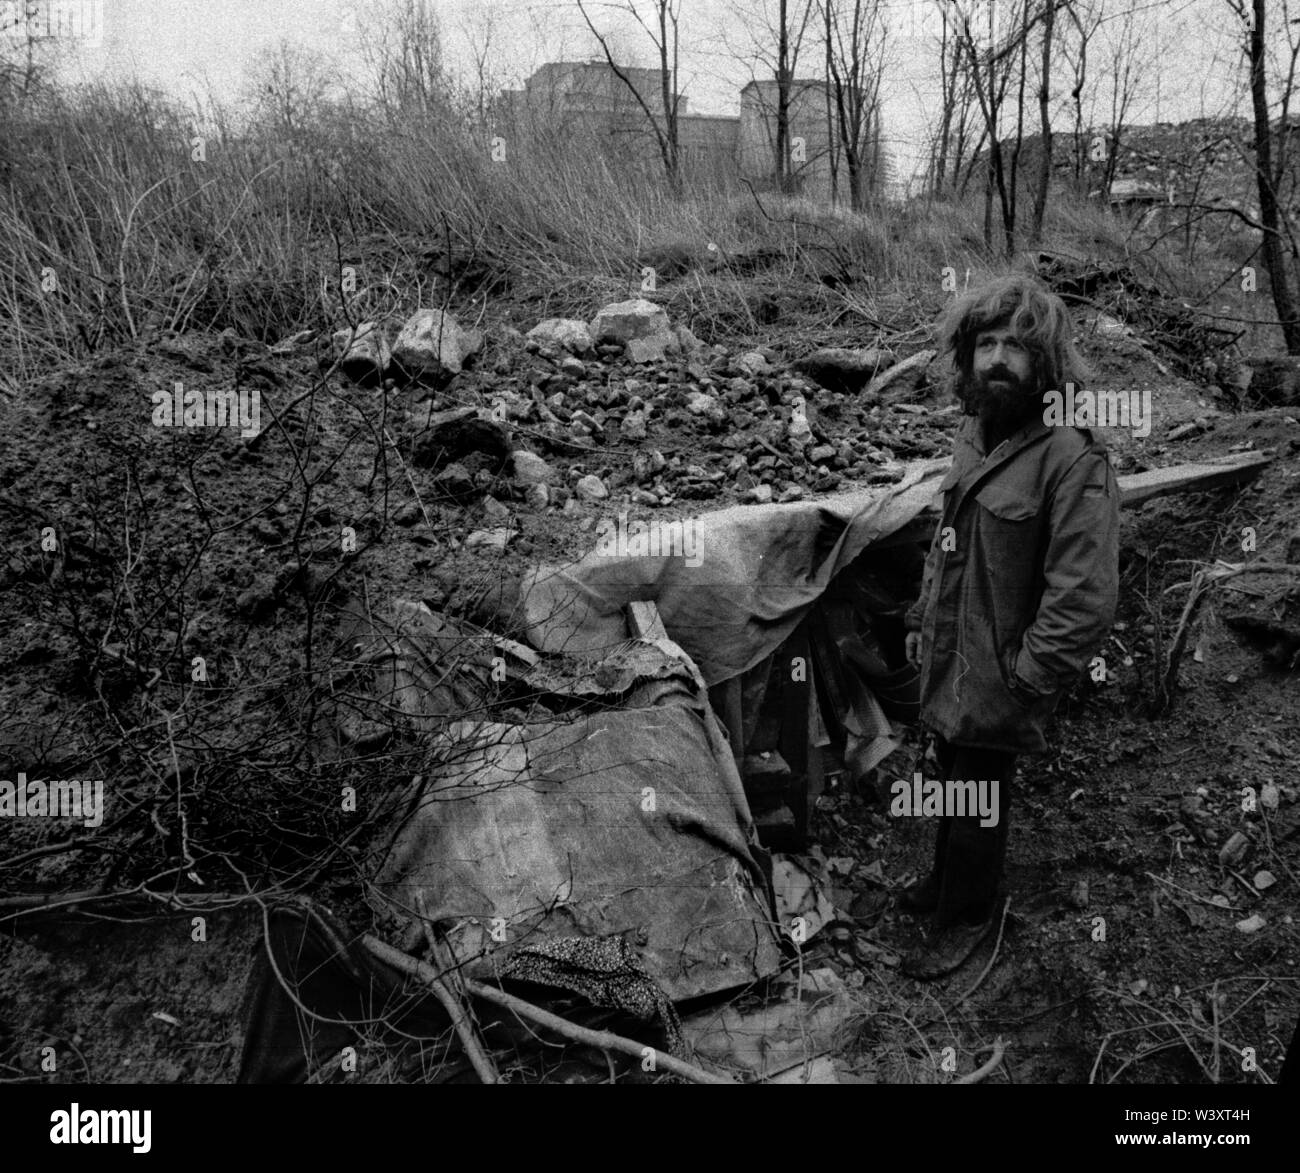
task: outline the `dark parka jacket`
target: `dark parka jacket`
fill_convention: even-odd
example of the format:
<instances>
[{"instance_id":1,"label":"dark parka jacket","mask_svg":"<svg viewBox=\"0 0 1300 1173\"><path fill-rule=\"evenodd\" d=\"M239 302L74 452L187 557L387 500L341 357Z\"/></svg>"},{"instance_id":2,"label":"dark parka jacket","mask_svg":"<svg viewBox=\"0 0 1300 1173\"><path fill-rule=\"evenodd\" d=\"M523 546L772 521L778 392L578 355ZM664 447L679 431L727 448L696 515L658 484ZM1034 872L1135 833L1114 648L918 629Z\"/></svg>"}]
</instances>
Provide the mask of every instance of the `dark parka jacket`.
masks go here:
<instances>
[{"instance_id":1,"label":"dark parka jacket","mask_svg":"<svg viewBox=\"0 0 1300 1173\"><path fill-rule=\"evenodd\" d=\"M952 466L942 481L943 513L926 561L921 595L905 616L907 628L921 633L921 721L953 744L1035 754L1047 749L1042 728L1064 691L1075 682L1100 650L1114 617L1118 592L1119 487L1104 446L1087 428L1054 427L1036 418L989 453L985 451L979 420L967 416L958 432Z\"/></svg>"}]
</instances>

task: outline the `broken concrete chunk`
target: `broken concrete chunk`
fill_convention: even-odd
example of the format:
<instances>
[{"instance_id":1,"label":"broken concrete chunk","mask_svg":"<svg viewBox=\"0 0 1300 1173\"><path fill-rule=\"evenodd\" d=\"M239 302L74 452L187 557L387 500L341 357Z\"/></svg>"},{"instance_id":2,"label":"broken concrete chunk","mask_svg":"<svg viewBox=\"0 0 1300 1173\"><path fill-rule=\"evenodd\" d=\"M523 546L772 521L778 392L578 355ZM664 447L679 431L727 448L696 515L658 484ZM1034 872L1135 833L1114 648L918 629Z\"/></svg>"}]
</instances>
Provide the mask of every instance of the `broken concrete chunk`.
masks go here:
<instances>
[{"instance_id":1,"label":"broken concrete chunk","mask_svg":"<svg viewBox=\"0 0 1300 1173\"><path fill-rule=\"evenodd\" d=\"M656 304L643 298L608 304L598 312L591 326L591 334L596 342L620 342L625 344L633 338L646 338L670 333L669 320L664 310Z\"/></svg>"},{"instance_id":2,"label":"broken concrete chunk","mask_svg":"<svg viewBox=\"0 0 1300 1173\"><path fill-rule=\"evenodd\" d=\"M591 325L591 335L597 343L619 343L623 345L628 358L635 363L662 361L668 354L680 352L681 344L671 328L667 314L660 306L644 299L634 299L605 306L598 312Z\"/></svg>"},{"instance_id":3,"label":"broken concrete chunk","mask_svg":"<svg viewBox=\"0 0 1300 1173\"><path fill-rule=\"evenodd\" d=\"M481 348L483 339L480 331L463 329L452 315L440 310L422 309L416 311L403 326L392 346L391 363L412 377L448 377L461 371L466 361Z\"/></svg>"},{"instance_id":4,"label":"broken concrete chunk","mask_svg":"<svg viewBox=\"0 0 1300 1173\"><path fill-rule=\"evenodd\" d=\"M574 319L553 318L541 321L525 336L526 340L563 349L575 355L582 356L589 355L594 348L594 341L587 323Z\"/></svg>"}]
</instances>

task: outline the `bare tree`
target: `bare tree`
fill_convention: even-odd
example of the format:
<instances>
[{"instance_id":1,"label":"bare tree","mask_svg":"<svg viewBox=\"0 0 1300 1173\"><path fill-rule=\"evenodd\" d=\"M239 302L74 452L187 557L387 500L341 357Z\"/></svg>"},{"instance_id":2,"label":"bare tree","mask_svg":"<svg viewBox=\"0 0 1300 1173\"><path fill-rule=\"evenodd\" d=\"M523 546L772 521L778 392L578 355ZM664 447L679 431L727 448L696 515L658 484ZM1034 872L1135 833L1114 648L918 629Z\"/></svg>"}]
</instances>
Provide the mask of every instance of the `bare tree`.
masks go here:
<instances>
[{"instance_id":1,"label":"bare tree","mask_svg":"<svg viewBox=\"0 0 1300 1173\"><path fill-rule=\"evenodd\" d=\"M1077 190L1084 191L1098 186L1104 195L1111 191L1121 154L1124 132L1135 112L1135 104L1143 100L1150 80L1160 82L1154 64L1167 47L1160 34L1161 12L1147 0L1129 0L1121 8L1107 0L1058 0L1067 19L1056 55L1069 67L1072 77L1070 94L1073 116L1073 173ZM1099 131L1095 125L1099 105L1108 105L1105 130ZM1090 63L1100 61L1100 70L1090 73Z\"/></svg>"},{"instance_id":2,"label":"bare tree","mask_svg":"<svg viewBox=\"0 0 1300 1173\"><path fill-rule=\"evenodd\" d=\"M971 8L958 9L956 30L972 79L982 118L987 146L983 234L986 247L993 248L993 198L997 194L1007 256L1013 254L1016 246L1015 174L1023 130L1023 99L1027 53L1027 39L1036 21L1030 10L1030 0L1013 0L1013 4L1000 9L988 5L988 27L983 49L977 43L976 36L985 37L973 24ZM1010 176L1003 150L1001 122L1009 86L1019 61L1019 86L1016 106L1017 130L1012 142ZM1001 35L995 19L995 13L1011 8L1007 21L1010 32Z\"/></svg>"},{"instance_id":3,"label":"bare tree","mask_svg":"<svg viewBox=\"0 0 1300 1173\"><path fill-rule=\"evenodd\" d=\"M1284 250L1284 228L1291 242L1292 256L1300 259L1295 240L1283 218L1278 196L1287 173L1287 156L1291 132L1289 108L1295 85L1297 62L1300 57L1300 36L1294 35L1289 14L1289 0L1282 0L1280 22L1286 35L1288 51L1284 77L1280 83L1280 111L1274 160L1274 134L1269 114L1266 62L1266 0L1254 0L1248 11L1243 0L1228 0L1230 7L1247 26L1246 55L1249 67L1251 100L1254 121L1255 177L1259 201L1262 254L1288 355L1300 355L1300 321Z\"/></svg>"},{"instance_id":4,"label":"bare tree","mask_svg":"<svg viewBox=\"0 0 1300 1173\"><path fill-rule=\"evenodd\" d=\"M948 0L931 0L937 7L941 23L938 45L940 76L940 111L931 146L927 187L932 195L940 194L950 183L954 185L960 175L973 132L974 95L970 71L966 66L965 56L955 31Z\"/></svg>"},{"instance_id":5,"label":"bare tree","mask_svg":"<svg viewBox=\"0 0 1300 1173\"><path fill-rule=\"evenodd\" d=\"M498 78L494 76L492 63L500 36L500 11L493 3L483 2L472 10L473 16L462 19L461 28L470 53L472 97L479 127L487 127L494 94L501 89Z\"/></svg>"},{"instance_id":6,"label":"bare tree","mask_svg":"<svg viewBox=\"0 0 1300 1173\"><path fill-rule=\"evenodd\" d=\"M390 118L415 113L426 115L446 108L451 94L443 63L441 30L431 0L384 0L367 10L367 21L360 38L363 57L370 67L380 103Z\"/></svg>"},{"instance_id":7,"label":"bare tree","mask_svg":"<svg viewBox=\"0 0 1300 1173\"><path fill-rule=\"evenodd\" d=\"M744 61L749 65L751 81L769 80L774 82L775 97L770 101L760 87L757 96L758 105L768 132L768 147L772 154L772 175L779 190L788 191L795 177L791 165L791 113L801 51L814 11L813 0L731 0L720 23L720 40L730 57Z\"/></svg>"},{"instance_id":8,"label":"bare tree","mask_svg":"<svg viewBox=\"0 0 1300 1173\"><path fill-rule=\"evenodd\" d=\"M878 191L882 182L884 158L880 136L879 96L887 32L880 0L819 0L828 84L828 101L833 104L833 121L838 150L848 174L850 205L854 211L864 208L870 191Z\"/></svg>"},{"instance_id":9,"label":"bare tree","mask_svg":"<svg viewBox=\"0 0 1300 1173\"><path fill-rule=\"evenodd\" d=\"M0 5L0 104L24 100L38 92L54 71L59 45L58 39L48 34L40 6L30 0Z\"/></svg>"},{"instance_id":10,"label":"bare tree","mask_svg":"<svg viewBox=\"0 0 1300 1173\"><path fill-rule=\"evenodd\" d=\"M1043 26L1041 60L1038 95L1040 123L1040 148L1039 169L1036 181L1031 229L1031 243L1036 244L1041 240L1043 220L1046 208L1053 156L1053 142L1050 112L1050 80L1052 72L1053 37L1058 0L1047 0Z\"/></svg>"},{"instance_id":11,"label":"bare tree","mask_svg":"<svg viewBox=\"0 0 1300 1173\"><path fill-rule=\"evenodd\" d=\"M1072 76L1070 95L1073 114L1073 176L1076 190L1082 190L1086 184L1085 175L1088 157L1088 140L1085 132L1084 97L1089 78L1089 49L1102 19L1097 0L1072 0L1064 6L1072 35L1061 38L1059 57L1069 66Z\"/></svg>"},{"instance_id":12,"label":"bare tree","mask_svg":"<svg viewBox=\"0 0 1300 1173\"><path fill-rule=\"evenodd\" d=\"M291 137L300 132L308 119L328 100L335 88L332 67L324 55L282 39L256 55L249 69L249 89L253 107L264 123L282 137Z\"/></svg>"},{"instance_id":13,"label":"bare tree","mask_svg":"<svg viewBox=\"0 0 1300 1173\"><path fill-rule=\"evenodd\" d=\"M578 7L588 28L596 39L611 71L631 94L646 117L655 137L669 184L674 192L680 192L681 170L678 109L680 102L678 87L680 0L650 0L650 25L643 16L636 0L627 0L619 5L609 5L631 14L654 44L659 60L660 90L658 110L653 109L625 68L616 62L609 33L599 31L589 16L585 0L577 0Z\"/></svg>"}]
</instances>

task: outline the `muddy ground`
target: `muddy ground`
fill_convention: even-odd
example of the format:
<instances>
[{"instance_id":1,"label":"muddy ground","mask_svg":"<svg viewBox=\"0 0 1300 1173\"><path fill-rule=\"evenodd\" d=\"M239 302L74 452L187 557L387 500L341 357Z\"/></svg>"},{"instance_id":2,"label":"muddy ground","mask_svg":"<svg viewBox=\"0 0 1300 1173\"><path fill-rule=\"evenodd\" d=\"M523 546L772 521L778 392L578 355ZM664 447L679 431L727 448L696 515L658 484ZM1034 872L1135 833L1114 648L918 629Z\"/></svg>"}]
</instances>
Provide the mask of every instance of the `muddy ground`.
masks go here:
<instances>
[{"instance_id":1,"label":"muddy ground","mask_svg":"<svg viewBox=\"0 0 1300 1173\"><path fill-rule=\"evenodd\" d=\"M262 914L248 899L203 908L201 928L191 908L31 910L29 896L150 890L199 905L212 892L311 890L358 928L360 859L345 848L335 800L340 782L397 780L419 769L419 748L376 742L336 671L352 614L371 614L395 596L510 624L508 583L534 562L576 557L599 519L626 509L633 488L657 494L659 516L675 517L744 500L757 483L809 496L897 480L906 461L946 453L958 418L939 386L876 403L799 384L788 365L815 345L874 343L849 321L829 330L786 307L758 334L694 325L713 353L638 369L611 354L567 374L506 330L543 317L524 300L501 306L476 367L442 387L359 387L331 369L327 343L316 339L273 353L263 340L213 335L154 337L51 374L3 410L8 453L1 474L0 777L105 777L106 826L92 836L71 820L3 820L0 843L0 1079L12 1082L216 1082L234 1079L240 1042L239 1004ZM992 1082L1263 1082L1275 1077L1300 1008L1297 872L1300 868L1300 673L1224 621L1244 612L1300 628L1300 582L1294 572L1241 574L1212 588L1194 617L1172 698L1157 706L1157 677L1198 563L1297 560L1287 546L1300 521L1300 424L1292 408L1232 411L1216 389L1126 339L1084 338L1100 385L1150 387L1156 412L1151 436L1109 435L1121 473L1249 448L1276 450L1276 459L1248 486L1163 498L1124 513L1120 612L1107 652L1108 682L1081 684L1055 718L1048 756L1021 760L1009 854L1009 904L999 937L949 981L920 986L897 973L918 926L893 909L891 895L927 868L928 829L889 818L872 795L839 784L821 799L813 831L821 856L854 858L831 892L858 928L817 943L803 963L830 963L852 986L857 1012L842 1034L834 1065L841 1081L946 1082L983 1064L997 1038L1007 1049ZM453 477L427 437L432 413L506 397L508 439L554 464L564 489L589 472L601 476L608 498L534 508L491 450L468 454ZM263 399L263 435L150 427L150 393L175 384L258 387ZM791 398L802 390L833 457L813 467L782 447ZM727 406L720 420L685 410L690 386L710 388ZM643 440L622 435L634 395L655 405ZM464 541L509 522L519 531L502 553ZM766 347L773 372L752 376L736 364L752 346ZM1236 831L1249 837L1245 855L1227 868L1218 853ZM565 426L577 407L603 424L586 437ZM548 424L530 406L533 390L564 409ZM634 456L661 451L665 468L647 477ZM1170 443L1169 429L1198 418L1205 430ZM342 550L343 526L357 533L357 553ZM922 328L898 347L903 356L922 345ZM1242 553L1242 529L1250 526L1258 549Z\"/></svg>"}]
</instances>

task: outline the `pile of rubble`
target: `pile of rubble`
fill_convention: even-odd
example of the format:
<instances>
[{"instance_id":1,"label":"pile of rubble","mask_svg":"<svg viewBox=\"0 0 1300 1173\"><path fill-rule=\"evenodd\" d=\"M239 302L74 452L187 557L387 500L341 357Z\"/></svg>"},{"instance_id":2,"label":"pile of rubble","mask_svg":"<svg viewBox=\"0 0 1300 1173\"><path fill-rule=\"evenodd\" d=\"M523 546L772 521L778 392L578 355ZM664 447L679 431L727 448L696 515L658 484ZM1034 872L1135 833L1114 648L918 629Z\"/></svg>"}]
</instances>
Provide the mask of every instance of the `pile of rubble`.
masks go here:
<instances>
[{"instance_id":1,"label":"pile of rubble","mask_svg":"<svg viewBox=\"0 0 1300 1173\"><path fill-rule=\"evenodd\" d=\"M517 497L536 509L567 508L619 494L636 507L725 498L762 504L788 502L841 488L846 481L867 484L897 483L906 460L934 457L947 448L943 418L957 410L928 403L932 349L901 359L888 349L818 349L786 368L777 352L766 347L734 354L722 346L706 347L684 325L673 326L661 306L640 298L606 305L589 321L551 318L523 334L508 329L495 341L496 359L490 368L473 365L486 340L444 311L421 309L406 322L390 344L382 323L368 322L335 334L333 359L347 375L361 384L394 387L403 379L430 384L444 409L421 419L416 462L432 467L445 497L464 501L488 483L463 458L487 449L497 469L509 462Z\"/></svg>"}]
</instances>

